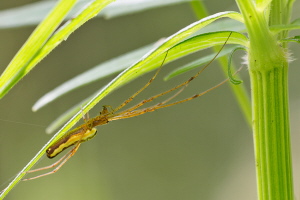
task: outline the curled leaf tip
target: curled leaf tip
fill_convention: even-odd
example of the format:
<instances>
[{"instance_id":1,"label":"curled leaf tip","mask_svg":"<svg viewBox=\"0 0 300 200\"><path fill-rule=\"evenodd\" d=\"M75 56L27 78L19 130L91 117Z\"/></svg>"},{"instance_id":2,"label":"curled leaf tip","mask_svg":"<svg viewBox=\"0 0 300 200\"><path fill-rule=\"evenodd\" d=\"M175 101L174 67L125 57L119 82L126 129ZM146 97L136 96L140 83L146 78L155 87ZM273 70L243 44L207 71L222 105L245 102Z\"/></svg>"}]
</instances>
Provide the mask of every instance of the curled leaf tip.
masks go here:
<instances>
[{"instance_id":1,"label":"curled leaf tip","mask_svg":"<svg viewBox=\"0 0 300 200\"><path fill-rule=\"evenodd\" d=\"M231 62L234 52L238 50L245 50L245 51L247 50L243 47L238 47L233 50L232 51L229 55L228 62L228 77L231 83L235 85L239 85L240 84L244 82L241 80L236 79L234 78L232 73L231 70Z\"/></svg>"}]
</instances>

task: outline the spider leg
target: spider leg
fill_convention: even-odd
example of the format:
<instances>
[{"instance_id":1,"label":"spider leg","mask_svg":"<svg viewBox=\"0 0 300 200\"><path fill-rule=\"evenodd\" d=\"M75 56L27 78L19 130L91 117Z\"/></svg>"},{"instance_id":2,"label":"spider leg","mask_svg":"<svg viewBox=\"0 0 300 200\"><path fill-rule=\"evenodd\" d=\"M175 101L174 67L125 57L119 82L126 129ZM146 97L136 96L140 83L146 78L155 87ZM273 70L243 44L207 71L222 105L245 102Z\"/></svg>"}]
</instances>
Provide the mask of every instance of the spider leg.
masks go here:
<instances>
[{"instance_id":1,"label":"spider leg","mask_svg":"<svg viewBox=\"0 0 300 200\"><path fill-rule=\"evenodd\" d=\"M182 103L196 98L201 96L209 92L226 83L229 79L227 79L216 85L201 93L194 95L191 97L178 101L168 104L166 104L167 102L173 98L173 96L165 101L149 107L142 109L130 111L126 113L121 113L120 115L116 115L109 118L108 121L111 121L120 119L129 118L137 116L144 114L148 112L152 112L158 109L168 107Z\"/></svg>"},{"instance_id":2,"label":"spider leg","mask_svg":"<svg viewBox=\"0 0 300 200\"><path fill-rule=\"evenodd\" d=\"M227 43L228 39L229 40L231 33L230 34L227 39L218 52L213 58L212 60L207 63L204 67L193 76L191 77L186 81L164 92L158 94L142 101L136 105L117 114L115 114L121 116L129 112L133 111L147 103L152 101L157 98L169 93L180 88L182 88L181 90L174 95L169 98L163 102L158 105L162 105L168 102L178 95L180 93L187 87L189 83L201 74L216 58L220 53Z\"/></svg>"},{"instance_id":3,"label":"spider leg","mask_svg":"<svg viewBox=\"0 0 300 200\"><path fill-rule=\"evenodd\" d=\"M58 171L71 157L75 154L79 147L81 143L78 143L77 145L61 158L58 161L51 165L44 167L28 171L27 172L27 173L31 173L48 169L55 167L56 167L55 169L49 172L33 177L21 180L24 181L26 181L35 179L52 174Z\"/></svg>"},{"instance_id":4,"label":"spider leg","mask_svg":"<svg viewBox=\"0 0 300 200\"><path fill-rule=\"evenodd\" d=\"M161 65L151 79L140 89L125 101L120 105L116 108L115 107L114 112L115 112L119 110L129 103L130 102L139 94L151 84L154 80L158 74L161 70L162 67L164 63L166 58L167 58L168 52L166 52L166 54L161 64Z\"/></svg>"}]
</instances>

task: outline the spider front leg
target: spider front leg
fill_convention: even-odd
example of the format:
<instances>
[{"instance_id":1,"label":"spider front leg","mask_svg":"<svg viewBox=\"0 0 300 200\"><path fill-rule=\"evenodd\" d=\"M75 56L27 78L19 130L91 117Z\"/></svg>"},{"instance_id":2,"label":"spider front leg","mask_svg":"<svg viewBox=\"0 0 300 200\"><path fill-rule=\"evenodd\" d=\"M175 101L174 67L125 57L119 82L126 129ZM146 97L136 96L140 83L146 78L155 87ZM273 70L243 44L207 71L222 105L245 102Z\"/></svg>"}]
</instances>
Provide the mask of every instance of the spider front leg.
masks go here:
<instances>
[{"instance_id":1,"label":"spider front leg","mask_svg":"<svg viewBox=\"0 0 300 200\"><path fill-rule=\"evenodd\" d=\"M81 143L78 143L77 145L61 158L59 160L52 164L48 166L43 167L36 169L28 171L25 173L27 174L35 172L42 171L48 169L50 169L56 167L55 169L49 172L33 177L25 179L22 179L22 181L26 181L36 179L45 176L50 175L58 171L71 157L75 154L79 147Z\"/></svg>"}]
</instances>

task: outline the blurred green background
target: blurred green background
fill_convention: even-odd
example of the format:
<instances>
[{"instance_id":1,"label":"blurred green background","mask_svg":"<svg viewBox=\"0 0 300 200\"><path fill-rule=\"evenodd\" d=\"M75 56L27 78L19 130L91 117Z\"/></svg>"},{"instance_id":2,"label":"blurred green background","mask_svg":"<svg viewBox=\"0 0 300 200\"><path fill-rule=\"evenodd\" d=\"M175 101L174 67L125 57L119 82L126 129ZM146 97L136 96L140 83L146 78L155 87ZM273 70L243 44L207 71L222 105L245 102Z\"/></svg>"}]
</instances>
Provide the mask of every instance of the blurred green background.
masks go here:
<instances>
[{"instance_id":1,"label":"blurred green background","mask_svg":"<svg viewBox=\"0 0 300 200\"><path fill-rule=\"evenodd\" d=\"M206 95L189 102L130 119L118 120L98 128L98 135L92 140L82 145L76 155L63 166L61 170L53 175L27 182L22 182L5 198L10 200L33 199L65 199L142 200L163 200L167 199L178 200L186 199L191 200L201 199L210 200L222 199L241 200L256 199L255 169L251 131L244 119L227 85L222 87ZM62 113L107 83L113 76L101 80L78 90L74 91L35 113L31 111L32 105L45 93L67 80L102 62L172 34L196 20L188 3L151 10L108 20L97 18L90 21L72 35L46 58L7 95L0 102L0 125L1 129L0 140L0 189L5 188L9 181L37 152L52 137L44 132L46 126ZM296 197L300 197L299 193L300 109L299 77L299 59L291 63L290 74L291 127L292 134L294 175ZM33 30L33 26L0 30L1 44L0 72L2 72ZM161 79L174 67L179 66L206 53L204 52L176 62L166 66L154 83L137 98L136 102L180 83L190 77L193 73L187 74L165 83ZM215 62L209 69L189 86L178 99L191 96L212 86L225 78ZM115 107L140 88L152 75L148 74L116 91L110 95L91 111L90 116L98 115L102 105L110 105ZM206 2L211 13L229 10L237 10L233 0L212 0ZM1 2L0 9L5 9L33 2L29 0ZM292 43L291 48L295 58L299 57L299 45ZM248 89L249 83L246 67L241 74ZM36 167L48 165L54 161L45 158ZM26 124L12 123L4 120L21 122ZM37 124L45 127L33 126L28 124ZM237 59L238 64L242 61Z\"/></svg>"}]
</instances>

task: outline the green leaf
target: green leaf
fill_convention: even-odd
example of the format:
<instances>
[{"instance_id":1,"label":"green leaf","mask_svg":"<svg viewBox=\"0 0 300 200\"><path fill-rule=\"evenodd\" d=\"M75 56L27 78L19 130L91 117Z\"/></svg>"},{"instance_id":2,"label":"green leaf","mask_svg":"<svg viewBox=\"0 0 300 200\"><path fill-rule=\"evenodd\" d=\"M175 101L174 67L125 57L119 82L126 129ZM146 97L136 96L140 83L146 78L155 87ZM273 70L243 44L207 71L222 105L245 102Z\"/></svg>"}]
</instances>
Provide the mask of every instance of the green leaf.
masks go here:
<instances>
[{"instance_id":1,"label":"green leaf","mask_svg":"<svg viewBox=\"0 0 300 200\"><path fill-rule=\"evenodd\" d=\"M270 27L270 29L272 32L276 34L277 33L282 32L280 31L291 30L296 30L300 29L300 24L289 24L287 25L275 25Z\"/></svg>"},{"instance_id":2,"label":"green leaf","mask_svg":"<svg viewBox=\"0 0 300 200\"><path fill-rule=\"evenodd\" d=\"M66 15L72 8L76 2L76 0L69 0L67 1L59 1L54 9L48 15L44 21L39 25L31 35L23 46L12 60L9 65L3 73L0 78L0 98L2 98L10 89L15 84L25 75L30 71L27 68L28 63L35 57L39 50L49 38L57 28L60 24Z\"/></svg>"},{"instance_id":3,"label":"green leaf","mask_svg":"<svg viewBox=\"0 0 300 200\"><path fill-rule=\"evenodd\" d=\"M235 20L234 20L230 18L224 18L219 20L214 22L215 23L210 24L202 29L196 32L195 35L197 35L210 32L225 31L246 32L245 31L245 26L242 22Z\"/></svg>"},{"instance_id":4,"label":"green leaf","mask_svg":"<svg viewBox=\"0 0 300 200\"><path fill-rule=\"evenodd\" d=\"M295 36L293 37L292 37L280 40L282 42L295 42L300 43L300 36Z\"/></svg>"},{"instance_id":5,"label":"green leaf","mask_svg":"<svg viewBox=\"0 0 300 200\"><path fill-rule=\"evenodd\" d=\"M63 41L67 39L69 35L87 21L96 15L102 9L108 4L114 0L97 0L93 2L86 7L75 17L68 22L53 34L51 38L49 38L52 33L58 26L63 19L66 14L72 7L70 6L66 10L67 1L62 0L46 19L40 24L30 37L25 44L14 58L1 76L0 79L0 96L1 98L22 78L40 61L45 57L56 47ZM73 0L72 5L76 2Z\"/></svg>"},{"instance_id":6,"label":"green leaf","mask_svg":"<svg viewBox=\"0 0 300 200\"><path fill-rule=\"evenodd\" d=\"M187 50L183 49L182 50L182 52L186 53L186 51L193 51L194 53L194 50L200 47L203 48L207 48L212 46L221 45L222 45L228 36L230 32L228 31L224 31L222 32L218 32L208 33L196 36L182 42L183 46L183 47L180 46L172 48L172 51L174 48L178 48L180 53L180 48L189 48ZM227 43L228 44L237 44L246 47L248 47L248 38L242 34L233 31ZM187 68L176 71L171 72L165 79L169 79L180 74L185 72L185 70L191 70Z\"/></svg>"},{"instance_id":7,"label":"green leaf","mask_svg":"<svg viewBox=\"0 0 300 200\"><path fill-rule=\"evenodd\" d=\"M300 18L296 19L290 24L282 25L275 25L270 27L270 29L273 33L277 33L281 31L290 30L295 30L300 29Z\"/></svg>"},{"instance_id":8,"label":"green leaf","mask_svg":"<svg viewBox=\"0 0 300 200\"><path fill-rule=\"evenodd\" d=\"M247 50L243 47L240 46L236 47L231 51L231 52L229 56L228 63L228 75L229 79L232 84L237 85L241 84L243 82L242 80L238 80L234 78L231 71L232 59L234 53L236 53L234 52L238 50L242 50L246 51Z\"/></svg>"},{"instance_id":9,"label":"green leaf","mask_svg":"<svg viewBox=\"0 0 300 200\"><path fill-rule=\"evenodd\" d=\"M203 57L200 58L184 65L180 67L179 67L171 72L166 76L164 78L165 81L169 80L177 76L182 74L199 67L209 62L213 59L216 54L217 53L211 53L210 55ZM217 59L224 56L228 55L236 46L231 46L233 47L225 48L224 48L216 58Z\"/></svg>"}]
</instances>

